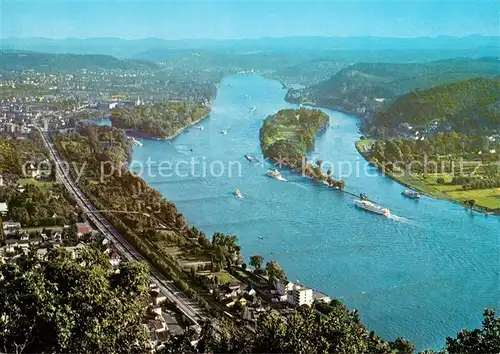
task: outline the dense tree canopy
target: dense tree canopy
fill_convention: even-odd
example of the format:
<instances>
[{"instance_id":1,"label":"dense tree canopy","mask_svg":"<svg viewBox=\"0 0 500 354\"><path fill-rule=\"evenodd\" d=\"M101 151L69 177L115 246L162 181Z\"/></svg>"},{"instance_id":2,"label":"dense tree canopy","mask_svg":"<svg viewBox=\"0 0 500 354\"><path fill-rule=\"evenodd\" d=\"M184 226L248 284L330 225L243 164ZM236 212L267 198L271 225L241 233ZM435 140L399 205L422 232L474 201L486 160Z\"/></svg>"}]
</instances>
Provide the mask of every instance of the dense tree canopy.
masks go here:
<instances>
[{"instance_id":1,"label":"dense tree canopy","mask_svg":"<svg viewBox=\"0 0 500 354\"><path fill-rule=\"evenodd\" d=\"M373 125L396 128L402 123L408 123L414 126L424 126L436 122L441 125L446 124L454 130L474 134L484 131L492 131L500 127L500 79L494 79L478 78L432 88L425 90L412 92L395 100L387 109L375 114L373 121Z\"/></svg>"},{"instance_id":2,"label":"dense tree canopy","mask_svg":"<svg viewBox=\"0 0 500 354\"><path fill-rule=\"evenodd\" d=\"M323 112L319 110L311 110L302 108L298 110L286 109L281 110L274 115L267 117L260 131L260 135L261 147L264 155L273 160L285 160L287 165L293 168L301 166L301 160L306 154L314 148L314 137L319 130L327 127L329 123L329 117Z\"/></svg>"},{"instance_id":3,"label":"dense tree canopy","mask_svg":"<svg viewBox=\"0 0 500 354\"><path fill-rule=\"evenodd\" d=\"M413 346L407 341L400 338L394 342L385 342L372 332L368 332L360 322L356 312L351 312L338 301L329 306L330 310L326 316L307 306L301 307L294 313L286 316L281 316L275 312L266 312L259 317L255 335L250 335L242 328L230 323L220 323L216 331L208 322L203 327L200 340L195 348L188 344L189 333L172 338L164 352L169 353L179 352L190 353L308 353L383 354L389 354L393 353L408 354L413 352Z\"/></svg>"},{"instance_id":4,"label":"dense tree canopy","mask_svg":"<svg viewBox=\"0 0 500 354\"><path fill-rule=\"evenodd\" d=\"M71 219L68 210L70 204L66 199L61 196L65 195L62 191L63 187L55 186L48 190L40 188L35 184L26 184L22 192L18 191L14 191L8 198L8 206L9 210L7 216L10 220L18 220L24 226L44 226L63 225L69 223Z\"/></svg>"},{"instance_id":5,"label":"dense tree canopy","mask_svg":"<svg viewBox=\"0 0 500 354\"><path fill-rule=\"evenodd\" d=\"M387 107L399 96L418 90L423 90L440 85L457 82L463 80L480 77L493 77L500 74L497 58L482 58L476 59L460 58L421 63L387 63L381 62L367 63L359 62L341 70L329 79L301 90L290 90L287 95L287 100L294 102L306 102L325 107L336 108L362 115L370 115L379 110Z\"/></svg>"},{"instance_id":6,"label":"dense tree canopy","mask_svg":"<svg viewBox=\"0 0 500 354\"><path fill-rule=\"evenodd\" d=\"M18 177L23 177L24 167L27 167L27 163L33 163L34 167L41 161L47 159L47 154L44 148L43 143L38 133L34 133L27 139L20 140L14 139L0 139L0 174L5 174L14 175Z\"/></svg>"},{"instance_id":7,"label":"dense tree canopy","mask_svg":"<svg viewBox=\"0 0 500 354\"><path fill-rule=\"evenodd\" d=\"M141 264L122 262L118 273L112 268L106 255L96 250L87 248L74 259L69 253L61 249L50 251L46 259L41 260L33 256L23 256L17 264L0 264L0 350L7 352L24 352L51 353L55 352L78 353L117 353L142 351L147 335L141 326L147 300L148 278L147 268Z\"/></svg>"},{"instance_id":8,"label":"dense tree canopy","mask_svg":"<svg viewBox=\"0 0 500 354\"><path fill-rule=\"evenodd\" d=\"M151 136L164 138L173 135L179 130L207 115L209 111L209 107L201 103L191 102L170 102L169 103L141 106L133 108L125 108L117 109L112 112L111 119L114 126L120 128L130 128L140 132L145 133Z\"/></svg>"}]
</instances>

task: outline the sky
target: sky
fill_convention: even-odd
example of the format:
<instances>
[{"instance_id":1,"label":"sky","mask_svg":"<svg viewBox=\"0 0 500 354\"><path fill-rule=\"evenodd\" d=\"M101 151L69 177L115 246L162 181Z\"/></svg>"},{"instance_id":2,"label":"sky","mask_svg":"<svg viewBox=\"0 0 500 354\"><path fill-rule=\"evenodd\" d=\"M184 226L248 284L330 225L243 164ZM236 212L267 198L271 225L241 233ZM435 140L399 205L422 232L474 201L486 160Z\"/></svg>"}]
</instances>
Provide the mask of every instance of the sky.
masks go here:
<instances>
[{"instance_id":1,"label":"sky","mask_svg":"<svg viewBox=\"0 0 500 354\"><path fill-rule=\"evenodd\" d=\"M1 37L40 37L55 38L78 37L115 37L131 39L150 37L170 39L202 38L229 39L296 36L317 36L340 37L365 36L400 37L439 36L464 36L475 34L499 36L499 20L500 2L494 1L403 1L382 2L378 1L296 1L292 0L258 1L166 1L152 0L138 1L96 0L84 1L46 1L0 0Z\"/></svg>"}]
</instances>

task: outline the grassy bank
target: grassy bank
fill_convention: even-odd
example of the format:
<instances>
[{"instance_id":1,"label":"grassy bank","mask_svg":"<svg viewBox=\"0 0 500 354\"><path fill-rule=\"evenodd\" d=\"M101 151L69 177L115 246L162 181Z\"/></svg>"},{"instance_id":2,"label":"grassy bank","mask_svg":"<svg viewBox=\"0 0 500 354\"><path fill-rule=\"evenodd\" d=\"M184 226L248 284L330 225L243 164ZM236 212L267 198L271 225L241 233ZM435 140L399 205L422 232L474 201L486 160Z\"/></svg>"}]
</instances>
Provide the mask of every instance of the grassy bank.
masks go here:
<instances>
[{"instance_id":1,"label":"grassy bank","mask_svg":"<svg viewBox=\"0 0 500 354\"><path fill-rule=\"evenodd\" d=\"M453 176L449 173L434 173L427 175L396 170L392 172L385 170L385 175L403 185L418 191L429 196L440 199L447 199L465 206L467 201L474 200L476 209L482 211L500 214L500 188L491 188L464 190L461 185L452 184ZM363 157L381 170L381 166L371 159L369 152L371 147L375 140L365 139L356 142L356 148Z\"/></svg>"}]
</instances>

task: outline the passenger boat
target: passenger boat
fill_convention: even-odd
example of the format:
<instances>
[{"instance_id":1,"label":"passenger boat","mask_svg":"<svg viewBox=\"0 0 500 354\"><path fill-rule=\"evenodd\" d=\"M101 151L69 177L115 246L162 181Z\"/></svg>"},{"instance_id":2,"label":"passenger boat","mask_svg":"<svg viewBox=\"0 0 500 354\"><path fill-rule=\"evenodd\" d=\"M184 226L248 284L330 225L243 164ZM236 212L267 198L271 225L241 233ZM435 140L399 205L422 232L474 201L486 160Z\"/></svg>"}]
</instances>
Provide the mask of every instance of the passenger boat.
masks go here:
<instances>
[{"instance_id":1,"label":"passenger boat","mask_svg":"<svg viewBox=\"0 0 500 354\"><path fill-rule=\"evenodd\" d=\"M277 169L270 169L267 171L267 175L278 180L285 182L287 181L281 174Z\"/></svg>"},{"instance_id":2,"label":"passenger boat","mask_svg":"<svg viewBox=\"0 0 500 354\"><path fill-rule=\"evenodd\" d=\"M411 199L419 199L420 197L420 193L407 189L408 190L403 191L402 194L403 195Z\"/></svg>"},{"instance_id":3,"label":"passenger boat","mask_svg":"<svg viewBox=\"0 0 500 354\"><path fill-rule=\"evenodd\" d=\"M355 200L355 204L358 208L375 213L381 215L388 217L391 215L389 210L390 209L379 206L369 201L365 200Z\"/></svg>"},{"instance_id":4,"label":"passenger boat","mask_svg":"<svg viewBox=\"0 0 500 354\"><path fill-rule=\"evenodd\" d=\"M237 190L233 193L239 198L242 199L243 197L243 195L242 195L240 190L239 189L235 189Z\"/></svg>"},{"instance_id":5,"label":"passenger boat","mask_svg":"<svg viewBox=\"0 0 500 354\"><path fill-rule=\"evenodd\" d=\"M251 162L252 161L254 160L254 157L250 155L246 154L244 155L247 160Z\"/></svg>"}]
</instances>

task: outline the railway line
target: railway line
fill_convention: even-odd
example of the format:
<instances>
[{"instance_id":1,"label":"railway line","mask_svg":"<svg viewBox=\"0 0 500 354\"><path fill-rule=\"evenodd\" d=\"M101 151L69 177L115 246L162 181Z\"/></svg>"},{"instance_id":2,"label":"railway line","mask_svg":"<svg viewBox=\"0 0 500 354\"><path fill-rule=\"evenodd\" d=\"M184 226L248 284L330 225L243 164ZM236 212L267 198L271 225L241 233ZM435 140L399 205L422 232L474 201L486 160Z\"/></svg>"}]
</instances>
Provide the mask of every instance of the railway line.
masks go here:
<instances>
[{"instance_id":1,"label":"railway line","mask_svg":"<svg viewBox=\"0 0 500 354\"><path fill-rule=\"evenodd\" d=\"M80 207L87 216L90 221L117 249L127 260L144 262L149 268L151 281L157 284L162 294L163 294L178 307L179 311L191 321L197 327L199 321L203 321L207 319L201 308L173 285L128 242L107 220L103 215L101 215L82 191L65 168L66 164L63 164L59 154L45 132L38 128L47 149L56 167L56 176L74 197Z\"/></svg>"}]
</instances>

